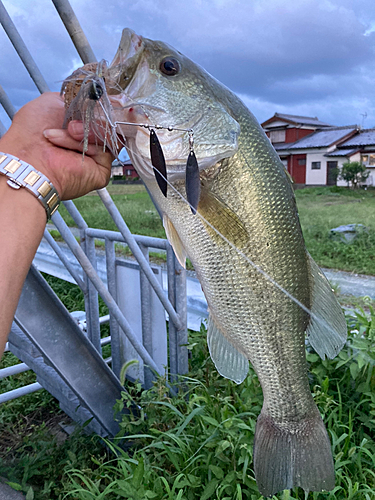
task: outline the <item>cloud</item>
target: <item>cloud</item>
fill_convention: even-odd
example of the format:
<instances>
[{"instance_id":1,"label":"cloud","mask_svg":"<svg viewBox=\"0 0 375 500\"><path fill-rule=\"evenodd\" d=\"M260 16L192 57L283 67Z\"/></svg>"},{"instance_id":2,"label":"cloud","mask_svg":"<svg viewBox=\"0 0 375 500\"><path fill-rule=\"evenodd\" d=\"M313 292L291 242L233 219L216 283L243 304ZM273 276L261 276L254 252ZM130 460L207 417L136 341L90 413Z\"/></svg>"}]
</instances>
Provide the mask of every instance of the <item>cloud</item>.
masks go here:
<instances>
[{"instance_id":1,"label":"cloud","mask_svg":"<svg viewBox=\"0 0 375 500\"><path fill-rule=\"evenodd\" d=\"M71 4L98 58L113 59L123 27L130 27L144 36L165 41L201 65L250 104L256 109L256 115L261 121L279 111L317 116L323 120L339 124L358 122L363 111L368 113L367 123L375 124L374 96L375 58L375 2L371 0L296 0L290 3L283 0L255 0L248 2L237 0L194 0L172 3L168 0L134 0L130 2L122 0L71 0ZM63 79L80 64L76 51L51 2L31 2L27 0L3 0L49 86L54 90L58 90ZM38 93L4 32L0 29L0 45L1 83L17 107Z\"/></svg>"}]
</instances>

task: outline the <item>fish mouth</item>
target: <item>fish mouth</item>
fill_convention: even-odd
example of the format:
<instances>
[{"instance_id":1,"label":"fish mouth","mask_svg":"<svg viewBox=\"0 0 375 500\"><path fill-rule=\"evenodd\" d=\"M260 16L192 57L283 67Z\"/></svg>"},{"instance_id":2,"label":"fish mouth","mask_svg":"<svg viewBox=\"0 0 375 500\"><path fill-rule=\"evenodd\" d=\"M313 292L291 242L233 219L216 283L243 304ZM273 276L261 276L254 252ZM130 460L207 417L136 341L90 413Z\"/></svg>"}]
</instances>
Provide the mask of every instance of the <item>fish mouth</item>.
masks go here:
<instances>
[{"instance_id":1,"label":"fish mouth","mask_svg":"<svg viewBox=\"0 0 375 500\"><path fill-rule=\"evenodd\" d=\"M167 130L171 124L165 125L163 116L167 116L167 110L147 102L147 96L140 97L147 82L151 87L153 78L147 58L143 57L145 46L145 40L129 28L124 28L118 50L106 73L106 84L110 100L113 107L113 117L117 126L118 133L124 137L129 148L135 156L142 159L142 172L145 177L151 178L155 175L151 162L149 145L150 129L158 129L157 134L162 144L167 163L167 170L168 176L182 178L184 174L186 159L182 161L179 157L182 142L188 143L187 134L180 131ZM158 124L163 126L161 131Z\"/></svg>"},{"instance_id":2,"label":"fish mouth","mask_svg":"<svg viewBox=\"0 0 375 500\"><path fill-rule=\"evenodd\" d=\"M107 75L111 83L108 93L110 95L115 95L119 94L125 90L135 73L144 50L144 42L142 37L138 35L132 30L128 28L125 28L122 33L119 47L115 56L108 68Z\"/></svg>"}]
</instances>

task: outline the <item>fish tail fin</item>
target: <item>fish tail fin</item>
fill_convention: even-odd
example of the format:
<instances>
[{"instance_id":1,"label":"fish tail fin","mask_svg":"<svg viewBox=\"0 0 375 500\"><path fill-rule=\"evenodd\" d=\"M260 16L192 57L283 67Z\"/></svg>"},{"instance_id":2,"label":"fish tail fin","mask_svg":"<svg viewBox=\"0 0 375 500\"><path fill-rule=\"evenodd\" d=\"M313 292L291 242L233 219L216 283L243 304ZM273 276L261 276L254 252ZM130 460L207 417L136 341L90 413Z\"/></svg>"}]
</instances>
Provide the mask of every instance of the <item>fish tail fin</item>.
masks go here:
<instances>
[{"instance_id":1,"label":"fish tail fin","mask_svg":"<svg viewBox=\"0 0 375 500\"><path fill-rule=\"evenodd\" d=\"M312 416L297 424L294 423L292 431L284 428L280 428L266 412L262 411L257 421L254 442L254 467L256 480L260 493L267 497L271 496L279 491L299 486L306 491L314 491L333 490L335 483L334 466L329 438L323 422L318 412L314 412Z\"/></svg>"}]
</instances>

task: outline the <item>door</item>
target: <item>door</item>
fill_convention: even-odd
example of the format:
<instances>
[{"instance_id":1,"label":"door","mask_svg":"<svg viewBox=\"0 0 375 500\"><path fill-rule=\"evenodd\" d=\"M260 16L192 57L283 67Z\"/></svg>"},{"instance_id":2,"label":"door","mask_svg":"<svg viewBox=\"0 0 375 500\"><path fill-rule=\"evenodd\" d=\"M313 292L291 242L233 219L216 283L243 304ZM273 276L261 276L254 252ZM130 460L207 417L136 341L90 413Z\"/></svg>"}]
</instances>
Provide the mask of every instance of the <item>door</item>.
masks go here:
<instances>
[{"instance_id":1,"label":"door","mask_svg":"<svg viewBox=\"0 0 375 500\"><path fill-rule=\"evenodd\" d=\"M292 162L291 175L295 184L305 184L306 180L306 154L296 154L292 156Z\"/></svg>"},{"instance_id":2,"label":"door","mask_svg":"<svg viewBox=\"0 0 375 500\"><path fill-rule=\"evenodd\" d=\"M338 162L336 161L328 161L327 164L327 180L326 185L331 186L336 185L337 181L337 170Z\"/></svg>"}]
</instances>

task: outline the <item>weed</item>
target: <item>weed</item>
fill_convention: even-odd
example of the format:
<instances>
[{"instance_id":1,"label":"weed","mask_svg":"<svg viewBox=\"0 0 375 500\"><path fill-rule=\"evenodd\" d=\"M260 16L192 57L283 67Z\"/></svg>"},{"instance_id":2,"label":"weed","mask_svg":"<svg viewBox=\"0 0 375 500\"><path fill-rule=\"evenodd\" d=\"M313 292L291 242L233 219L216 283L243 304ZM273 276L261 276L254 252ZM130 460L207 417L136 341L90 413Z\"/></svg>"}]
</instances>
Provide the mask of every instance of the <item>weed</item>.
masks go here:
<instances>
[{"instance_id":1,"label":"weed","mask_svg":"<svg viewBox=\"0 0 375 500\"><path fill-rule=\"evenodd\" d=\"M353 190L342 187L332 186L334 187L309 188L296 191L296 198L306 246L312 256L320 266L345 270L366 274L375 274L375 259L373 250L375 243L375 227L373 219L373 215L375 208L375 190ZM359 235L357 239L350 244L332 240L330 236L330 228L352 223L364 224L369 230Z\"/></svg>"},{"instance_id":2,"label":"weed","mask_svg":"<svg viewBox=\"0 0 375 500\"><path fill-rule=\"evenodd\" d=\"M111 460L103 463L93 472L87 470L84 476L77 470L70 471L67 498L82 499L90 498L175 499L185 500L206 499L260 499L252 468L252 447L256 420L262 405L262 392L257 378L251 367L248 378L238 386L218 375L209 357L205 339L205 330L190 334L190 347L193 353L190 362L190 376L181 381L188 391L173 398L169 396L163 379L158 379L153 388L142 392L140 385L127 384L128 391L117 404L118 411L137 403L142 408L139 413L122 416L120 436L108 445L116 456ZM375 499L375 390L375 312L369 305L369 315L362 311L348 317L349 337L347 345L336 359L322 361L314 352L308 352L307 356L310 367L310 380L313 394L331 437L336 470L336 488L330 493L310 493L308 498L312 500ZM284 492L274 497L280 499L302 499L306 496L300 489ZM126 451L128 442L133 445Z\"/></svg>"}]
</instances>

